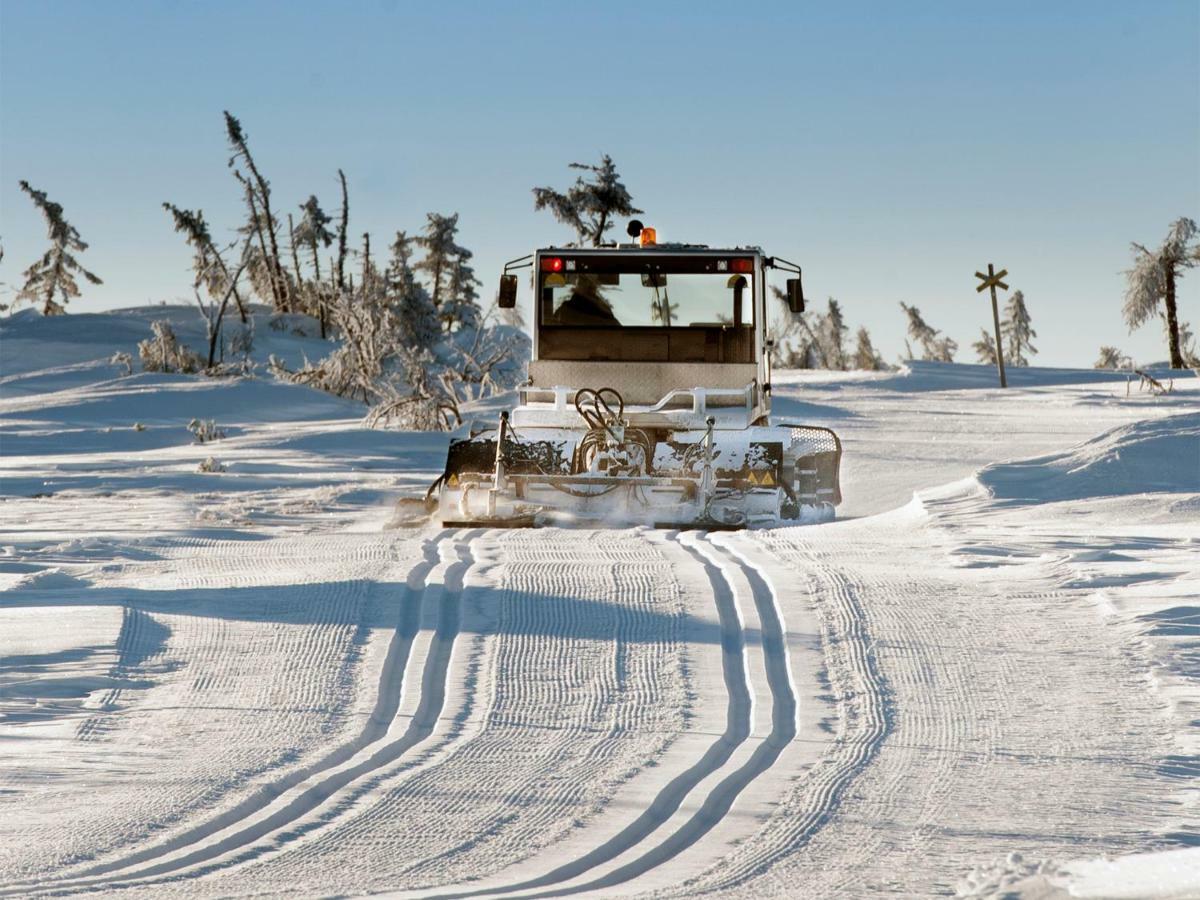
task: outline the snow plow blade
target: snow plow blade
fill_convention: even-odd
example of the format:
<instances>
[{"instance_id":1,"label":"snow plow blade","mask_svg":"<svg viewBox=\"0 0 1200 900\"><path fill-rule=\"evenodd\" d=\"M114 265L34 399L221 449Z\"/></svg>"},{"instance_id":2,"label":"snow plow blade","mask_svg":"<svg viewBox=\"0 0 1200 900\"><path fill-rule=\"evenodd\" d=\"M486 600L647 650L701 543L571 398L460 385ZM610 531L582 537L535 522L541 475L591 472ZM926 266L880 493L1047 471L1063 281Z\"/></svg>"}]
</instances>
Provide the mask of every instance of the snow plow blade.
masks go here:
<instances>
[{"instance_id":1,"label":"snow plow blade","mask_svg":"<svg viewBox=\"0 0 1200 900\"><path fill-rule=\"evenodd\" d=\"M841 497L839 478L841 444L830 429L800 425L758 426L734 432L693 431L656 436L637 428L541 429L537 440L514 435L505 413L497 426L451 442L445 471L436 484L438 513L444 526L531 527L546 525L646 526L713 529L829 522Z\"/></svg>"}]
</instances>

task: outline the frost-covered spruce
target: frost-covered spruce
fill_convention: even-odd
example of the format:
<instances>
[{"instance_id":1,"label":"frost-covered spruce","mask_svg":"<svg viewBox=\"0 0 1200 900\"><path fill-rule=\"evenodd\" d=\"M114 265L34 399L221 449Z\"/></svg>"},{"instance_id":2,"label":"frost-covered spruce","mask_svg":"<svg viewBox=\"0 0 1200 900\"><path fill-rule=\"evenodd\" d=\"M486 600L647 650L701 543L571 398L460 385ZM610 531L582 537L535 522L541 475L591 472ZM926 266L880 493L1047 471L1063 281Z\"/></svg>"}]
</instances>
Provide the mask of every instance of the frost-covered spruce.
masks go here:
<instances>
[{"instance_id":1,"label":"frost-covered spruce","mask_svg":"<svg viewBox=\"0 0 1200 900\"><path fill-rule=\"evenodd\" d=\"M881 371L888 368L882 357L874 347L866 326L860 326L856 334L856 345L853 360L853 367L858 370Z\"/></svg>"},{"instance_id":2,"label":"frost-covered spruce","mask_svg":"<svg viewBox=\"0 0 1200 900\"><path fill-rule=\"evenodd\" d=\"M978 360L981 364L996 365L997 363L996 344L991 333L981 327L980 335L980 339L972 343L972 349L976 352Z\"/></svg>"},{"instance_id":3,"label":"frost-covered spruce","mask_svg":"<svg viewBox=\"0 0 1200 900\"><path fill-rule=\"evenodd\" d=\"M1161 302L1170 359L1172 368L1183 368L1185 364L1181 344L1176 298L1176 283L1183 270L1200 264L1200 245L1197 241L1200 230L1193 219L1182 217L1171 224L1166 238L1159 248L1152 251L1137 243L1130 244L1134 255L1134 267L1126 271L1127 285L1123 307L1124 319L1131 332L1142 325L1157 313Z\"/></svg>"},{"instance_id":4,"label":"frost-covered spruce","mask_svg":"<svg viewBox=\"0 0 1200 900\"><path fill-rule=\"evenodd\" d=\"M276 311L292 311L290 283L284 273L277 242L277 224L271 208L271 192L269 183L261 173L248 146L248 137L239 120L226 110L224 116L227 136L232 154L228 163L239 183L243 186L248 210L248 222L241 232L255 237L257 246L249 261L248 267L252 283L264 298L272 300ZM248 177L237 168L240 162L249 173Z\"/></svg>"},{"instance_id":5,"label":"frost-covered spruce","mask_svg":"<svg viewBox=\"0 0 1200 900\"><path fill-rule=\"evenodd\" d=\"M1031 327L1031 319L1025 303L1023 291L1015 290L1005 306L1005 318L1001 328L1005 343L1006 362L1015 366L1026 366L1030 364L1029 356L1036 355L1037 351L1030 340L1038 335Z\"/></svg>"},{"instance_id":6,"label":"frost-covered spruce","mask_svg":"<svg viewBox=\"0 0 1200 900\"><path fill-rule=\"evenodd\" d=\"M298 288L302 298L308 307L307 311L318 318L322 338L326 338L328 317L326 305L327 291L322 280L320 261L320 250L331 245L336 234L328 228L333 219L322 210L316 195L311 195L300 207L302 215L292 234L293 254L297 253L296 245L304 248L312 264L313 278L311 284L299 283Z\"/></svg>"},{"instance_id":7,"label":"frost-covered spruce","mask_svg":"<svg viewBox=\"0 0 1200 900\"><path fill-rule=\"evenodd\" d=\"M471 328L478 322L479 310L475 285L479 284L469 263L472 253L456 243L459 214L446 215L428 212L424 233L415 239L424 252L424 256L413 268L424 275L426 287L444 330L450 332L460 328Z\"/></svg>"},{"instance_id":8,"label":"frost-covered spruce","mask_svg":"<svg viewBox=\"0 0 1200 900\"><path fill-rule=\"evenodd\" d=\"M232 296L238 309L242 323L248 321L243 302L222 255L214 241L202 210L183 209L164 201L163 208L171 214L176 232L183 234L187 243L193 250L194 288L204 286L212 299L219 299L232 288Z\"/></svg>"},{"instance_id":9,"label":"frost-covered spruce","mask_svg":"<svg viewBox=\"0 0 1200 900\"><path fill-rule=\"evenodd\" d=\"M822 316L818 330L818 337L825 349L825 354L829 369L843 370L847 369L847 359L845 343L848 331L840 305L833 297L828 298L826 313Z\"/></svg>"},{"instance_id":10,"label":"frost-covered spruce","mask_svg":"<svg viewBox=\"0 0 1200 900\"><path fill-rule=\"evenodd\" d=\"M593 178L586 180L581 174L574 185L564 193L548 187L534 187L535 210L549 209L556 218L574 230L577 246L600 246L616 218L641 214L642 210L634 207L630 193L621 181L611 156L604 154L599 165L571 163L570 168L590 172Z\"/></svg>"},{"instance_id":11,"label":"frost-covered spruce","mask_svg":"<svg viewBox=\"0 0 1200 900\"><path fill-rule=\"evenodd\" d=\"M1185 366L1193 369L1200 368L1200 354L1197 353L1196 338L1189 323L1185 321L1179 321L1179 340L1181 356Z\"/></svg>"},{"instance_id":12,"label":"frost-covered spruce","mask_svg":"<svg viewBox=\"0 0 1200 900\"><path fill-rule=\"evenodd\" d=\"M957 342L947 336L940 336L942 332L933 328L924 321L918 308L901 302L900 304L908 319L907 335L920 345L922 350L922 359L928 361L953 362L958 348ZM910 347L908 355L912 355Z\"/></svg>"},{"instance_id":13,"label":"frost-covered spruce","mask_svg":"<svg viewBox=\"0 0 1200 900\"><path fill-rule=\"evenodd\" d=\"M469 261L473 255L470 251L460 247L450 271L447 296L440 311L440 318L445 324L447 330L478 328L480 321L480 311L476 286L480 284Z\"/></svg>"},{"instance_id":14,"label":"frost-covered spruce","mask_svg":"<svg viewBox=\"0 0 1200 900\"><path fill-rule=\"evenodd\" d=\"M391 246L391 257L384 275L388 290L396 311L398 324L401 330L401 342L416 349L430 349L439 341L441 330L437 310L427 290L418 281L412 266L413 244L415 239L403 231L397 231L395 239Z\"/></svg>"},{"instance_id":15,"label":"frost-covered spruce","mask_svg":"<svg viewBox=\"0 0 1200 900\"><path fill-rule=\"evenodd\" d=\"M825 364L821 358L816 336L805 312L791 312L787 296L780 288L772 286L771 292L779 304L779 316L770 326L768 337L774 344L775 360L782 369L808 369L821 367Z\"/></svg>"},{"instance_id":16,"label":"frost-covered spruce","mask_svg":"<svg viewBox=\"0 0 1200 900\"><path fill-rule=\"evenodd\" d=\"M78 231L65 220L62 205L49 200L46 193L35 189L26 180L20 180L19 187L28 194L46 222L51 245L44 255L23 273L25 281L14 300L14 305L26 300L32 303L41 303L43 315L63 314L69 299L80 296L75 272L94 284L102 284L101 279L81 265L71 251L82 252L89 246L81 238Z\"/></svg>"},{"instance_id":17,"label":"frost-covered spruce","mask_svg":"<svg viewBox=\"0 0 1200 900\"><path fill-rule=\"evenodd\" d=\"M302 215L294 231L295 240L306 249L311 258L315 279L321 281L319 249L330 247L336 235L328 227L333 219L323 211L316 196L311 195L300 207Z\"/></svg>"},{"instance_id":18,"label":"frost-covered spruce","mask_svg":"<svg viewBox=\"0 0 1200 900\"><path fill-rule=\"evenodd\" d=\"M1094 368L1099 369L1116 369L1126 367L1129 361L1128 357L1115 347L1105 345L1100 348L1098 359L1094 364Z\"/></svg>"}]
</instances>

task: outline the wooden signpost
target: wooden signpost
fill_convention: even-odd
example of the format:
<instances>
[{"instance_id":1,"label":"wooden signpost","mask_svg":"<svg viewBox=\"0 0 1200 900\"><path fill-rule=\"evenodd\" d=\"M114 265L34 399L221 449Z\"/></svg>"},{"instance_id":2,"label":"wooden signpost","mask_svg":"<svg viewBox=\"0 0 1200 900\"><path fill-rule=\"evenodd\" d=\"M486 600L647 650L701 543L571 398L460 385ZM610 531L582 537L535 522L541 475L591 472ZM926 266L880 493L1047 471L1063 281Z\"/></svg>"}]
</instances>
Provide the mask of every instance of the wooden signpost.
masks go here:
<instances>
[{"instance_id":1,"label":"wooden signpost","mask_svg":"<svg viewBox=\"0 0 1200 900\"><path fill-rule=\"evenodd\" d=\"M1008 274L1006 268L995 273L993 264L989 263L987 275L977 271L974 275L983 282L976 287L977 293L990 288L990 292L995 334L995 348L1001 388L1007 388L1006 375L1003 356L1001 334L996 292L997 287L1007 291L1009 286L1001 280Z\"/></svg>"}]
</instances>

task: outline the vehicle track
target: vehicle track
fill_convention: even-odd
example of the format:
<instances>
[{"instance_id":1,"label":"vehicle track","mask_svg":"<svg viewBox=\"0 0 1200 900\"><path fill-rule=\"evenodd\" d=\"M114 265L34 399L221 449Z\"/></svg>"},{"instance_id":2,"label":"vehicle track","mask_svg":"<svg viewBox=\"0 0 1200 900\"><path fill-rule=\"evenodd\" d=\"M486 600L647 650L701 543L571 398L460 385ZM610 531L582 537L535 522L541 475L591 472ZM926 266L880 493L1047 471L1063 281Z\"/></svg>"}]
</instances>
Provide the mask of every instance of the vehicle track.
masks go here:
<instances>
[{"instance_id":1,"label":"vehicle track","mask_svg":"<svg viewBox=\"0 0 1200 900\"><path fill-rule=\"evenodd\" d=\"M21 869L10 868L6 886L69 880L110 861L164 841L238 800L303 756L314 758L335 738L355 730L362 701L358 683L338 681L337 671L362 653L354 642L363 622L375 615L371 581L355 576L385 567L398 556L395 543L357 534L327 538L238 541L203 539L156 541L154 553L135 553L89 577L94 586L64 601L119 606L132 612L115 641L116 664L110 675L137 686L119 696L116 707L96 711L82 741L62 747L64 761L84 754L112 776L94 786L87 805L77 806L70 831L35 821L21 831ZM87 543L72 542L61 549L67 560L90 553ZM53 781L39 791L43 803L55 804ZM140 777L142 766L153 766L155 778ZM288 572L289 588L279 587L280 570ZM292 603L278 603L285 592Z\"/></svg>"},{"instance_id":2,"label":"vehicle track","mask_svg":"<svg viewBox=\"0 0 1200 900\"><path fill-rule=\"evenodd\" d=\"M618 833L575 860L536 878L474 891L457 891L444 897L469 897L501 894L529 899L605 890L626 883L671 861L718 825L747 786L771 768L796 735L797 699L789 668L786 646L786 631L773 589L759 571L725 546L713 543L706 535L691 533L677 537L678 543L703 567L710 584L720 623L722 674L727 696L725 729L695 763L665 785L640 815ZM707 780L728 768L735 751L750 738L754 699L748 674L745 636L737 598L739 592L731 572L737 570L750 586L751 597L761 624L763 663L771 698L771 729L745 761L733 768L711 788L697 810L654 846L642 849L658 832L671 823L689 795ZM570 883L591 871L631 853L636 855L601 875L581 883Z\"/></svg>"},{"instance_id":3,"label":"vehicle track","mask_svg":"<svg viewBox=\"0 0 1200 900\"><path fill-rule=\"evenodd\" d=\"M790 898L801 884L806 895L844 897L952 894L972 864L989 863L1016 849L1040 859L1144 848L1159 797L1145 761L1154 759L1159 726L1139 698L1145 690L1120 654L1107 649L1103 622L1062 587L1072 576L1046 548L1054 540L992 523L993 509L957 495L947 501L926 499L923 507L824 529L765 532L757 537L767 549L812 581L818 608L826 621L831 684L842 710L836 752L796 785L761 831L734 853L674 893Z\"/></svg>"},{"instance_id":4,"label":"vehicle track","mask_svg":"<svg viewBox=\"0 0 1200 900\"><path fill-rule=\"evenodd\" d=\"M313 891L365 889L380 880L430 890L517 863L573 833L603 810L615 790L668 748L678 734L683 712L666 698L681 696L681 596L658 547L631 533L568 533L570 541L547 541L545 533L495 532L479 550L501 558L493 588L468 593L471 604L488 603L487 639L479 654L478 719L447 753L391 778L365 810L318 840L254 870L255 883L291 883L359 845L371 861L350 878L311 882Z\"/></svg>"},{"instance_id":5,"label":"vehicle track","mask_svg":"<svg viewBox=\"0 0 1200 900\"><path fill-rule=\"evenodd\" d=\"M380 806L379 795L387 792L389 782L427 772L478 725L476 690L487 634L494 629L488 613L480 609L465 575L489 570L495 566L489 549L473 538L460 549L469 549L470 568L455 583L451 605L434 600L424 605L420 647L412 653L409 670L422 669L422 690L402 702L398 715L411 721L399 743L408 745L398 754L349 786L322 810L319 818L310 817L274 837L271 843L202 869L189 871L188 878L213 874L279 881L295 890L297 874L290 872L287 863L300 862L320 870L321 848L331 844L344 854L353 846L354 835L361 832L375 851L388 839L371 815ZM454 640L446 640L450 619L454 621ZM371 850L363 850L363 860L372 859ZM431 679L431 672L437 670L436 685ZM463 642L468 644L465 654L459 651ZM440 739L429 741L436 731ZM345 888L344 874L339 883Z\"/></svg>"},{"instance_id":6,"label":"vehicle track","mask_svg":"<svg viewBox=\"0 0 1200 900\"><path fill-rule=\"evenodd\" d=\"M822 640L832 687L838 696L840 720L833 750L809 770L765 827L728 858L720 861L706 874L684 885L686 893L724 891L747 883L802 847L823 827L846 794L850 784L871 761L890 730L885 684L878 669L859 596L840 571L829 565L799 538L782 542L769 533L761 536L760 545L773 551L779 559L803 560L791 566L811 578L815 604L823 626Z\"/></svg>"},{"instance_id":7,"label":"vehicle track","mask_svg":"<svg viewBox=\"0 0 1200 900\"><path fill-rule=\"evenodd\" d=\"M313 763L272 782L234 807L162 844L88 870L70 879L4 888L0 895L31 892L35 887L54 891L120 886L178 872L251 845L309 815L344 787L391 763L429 736L435 725L445 698L445 675L458 626L459 602L464 574L471 561L460 533L444 533L424 543L424 559L408 575L395 629L380 676L376 705L359 735ZM419 702L401 737L371 749L388 735L405 695L405 672L426 605L436 610L437 623L423 671ZM440 562L446 568L441 591L430 591L427 579ZM265 813L252 824L244 826L245 819ZM447 548L456 558L448 559Z\"/></svg>"}]
</instances>

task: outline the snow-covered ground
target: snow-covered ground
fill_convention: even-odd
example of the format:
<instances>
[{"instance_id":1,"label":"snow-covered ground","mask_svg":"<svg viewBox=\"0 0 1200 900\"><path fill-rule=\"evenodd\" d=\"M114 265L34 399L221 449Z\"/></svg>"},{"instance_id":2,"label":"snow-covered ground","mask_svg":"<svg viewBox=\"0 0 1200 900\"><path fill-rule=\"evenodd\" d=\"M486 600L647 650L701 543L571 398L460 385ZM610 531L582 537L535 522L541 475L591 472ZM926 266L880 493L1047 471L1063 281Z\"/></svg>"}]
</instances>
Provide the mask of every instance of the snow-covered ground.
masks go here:
<instances>
[{"instance_id":1,"label":"snow-covered ground","mask_svg":"<svg viewBox=\"0 0 1200 900\"><path fill-rule=\"evenodd\" d=\"M362 406L271 380L125 374L112 352L134 352L153 318L172 317L183 340L200 344L194 312L160 308L47 319L18 314L0 327L0 895L104 891L134 896L342 895L384 891L412 897L611 895L1169 897L1200 897L1200 382L1180 372L1169 395L1154 396L1112 372L1018 369L1002 392L988 367L915 363L891 375L781 373L776 382L777 417L832 426L843 436L845 501L836 524L747 532L437 530L432 524L396 528L395 498L420 496L442 463L446 436L366 430ZM322 356L320 340L261 322L254 357ZM186 427L191 418L214 419L226 437L198 445Z\"/></svg>"}]
</instances>

